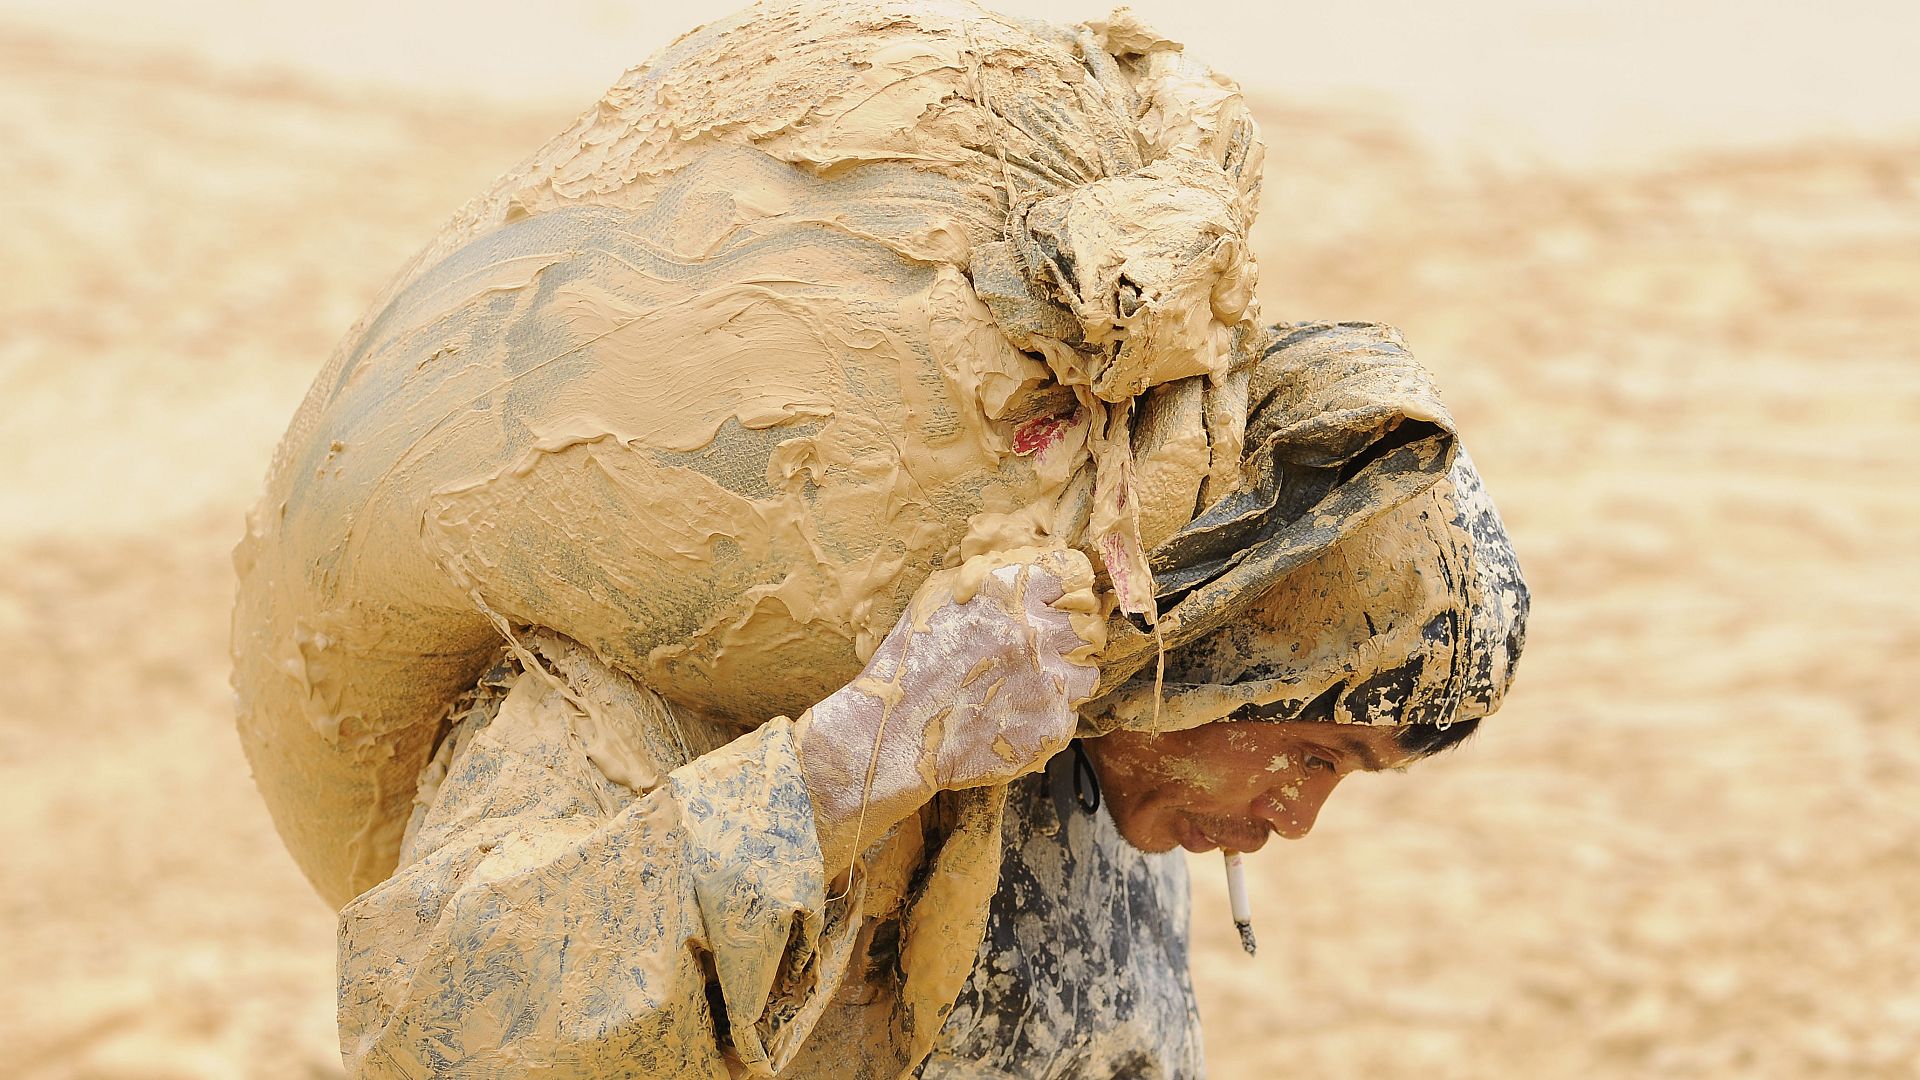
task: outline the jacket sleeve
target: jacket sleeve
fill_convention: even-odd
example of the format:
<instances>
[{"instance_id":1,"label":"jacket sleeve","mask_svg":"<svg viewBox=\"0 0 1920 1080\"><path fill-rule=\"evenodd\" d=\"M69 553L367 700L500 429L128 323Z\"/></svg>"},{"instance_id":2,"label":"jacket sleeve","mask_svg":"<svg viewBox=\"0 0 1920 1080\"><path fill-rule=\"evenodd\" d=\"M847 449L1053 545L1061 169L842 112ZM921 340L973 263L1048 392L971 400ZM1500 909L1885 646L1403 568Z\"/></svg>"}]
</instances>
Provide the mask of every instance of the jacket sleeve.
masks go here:
<instances>
[{"instance_id":1,"label":"jacket sleeve","mask_svg":"<svg viewBox=\"0 0 1920 1080\"><path fill-rule=\"evenodd\" d=\"M581 731L601 722L543 671L520 674L493 716L463 720L439 782L392 877L347 904L339 928L339 1017L343 1056L355 1076L717 1077L770 1074L792 1057L837 984L853 934L845 903L828 905L813 814L797 758L792 723L780 718L675 770L642 796L606 778Z\"/></svg>"}]
</instances>

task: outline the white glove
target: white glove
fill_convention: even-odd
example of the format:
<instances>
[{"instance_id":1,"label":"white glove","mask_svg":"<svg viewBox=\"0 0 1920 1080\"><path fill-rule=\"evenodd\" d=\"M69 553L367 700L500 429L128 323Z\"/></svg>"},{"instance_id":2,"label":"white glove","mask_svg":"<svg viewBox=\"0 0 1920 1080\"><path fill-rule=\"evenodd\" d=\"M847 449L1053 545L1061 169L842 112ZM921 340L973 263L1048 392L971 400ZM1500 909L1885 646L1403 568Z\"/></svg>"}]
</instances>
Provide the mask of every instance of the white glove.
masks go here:
<instances>
[{"instance_id":1,"label":"white glove","mask_svg":"<svg viewBox=\"0 0 1920 1080\"><path fill-rule=\"evenodd\" d=\"M1103 643L1103 623L1088 560L1076 550L1025 551L982 557L929 578L856 680L812 709L799 746L830 876L847 866L854 852L927 802L937 791L998 784L1039 769L1070 742L1077 722L1075 707L1091 694L1099 674L1091 658Z\"/></svg>"}]
</instances>

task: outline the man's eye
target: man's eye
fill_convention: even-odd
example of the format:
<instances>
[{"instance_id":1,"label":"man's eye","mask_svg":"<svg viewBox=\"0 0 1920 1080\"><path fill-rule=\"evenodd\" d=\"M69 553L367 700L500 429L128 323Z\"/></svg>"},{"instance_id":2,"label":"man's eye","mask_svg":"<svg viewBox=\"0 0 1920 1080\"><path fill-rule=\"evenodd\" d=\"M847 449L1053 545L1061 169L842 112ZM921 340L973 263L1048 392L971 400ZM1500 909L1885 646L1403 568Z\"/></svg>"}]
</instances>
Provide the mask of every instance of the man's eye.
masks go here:
<instances>
[{"instance_id":1,"label":"man's eye","mask_svg":"<svg viewBox=\"0 0 1920 1080\"><path fill-rule=\"evenodd\" d=\"M1336 767L1333 762L1321 757L1309 754L1305 758L1305 765L1308 770L1322 770L1330 772L1335 771Z\"/></svg>"}]
</instances>

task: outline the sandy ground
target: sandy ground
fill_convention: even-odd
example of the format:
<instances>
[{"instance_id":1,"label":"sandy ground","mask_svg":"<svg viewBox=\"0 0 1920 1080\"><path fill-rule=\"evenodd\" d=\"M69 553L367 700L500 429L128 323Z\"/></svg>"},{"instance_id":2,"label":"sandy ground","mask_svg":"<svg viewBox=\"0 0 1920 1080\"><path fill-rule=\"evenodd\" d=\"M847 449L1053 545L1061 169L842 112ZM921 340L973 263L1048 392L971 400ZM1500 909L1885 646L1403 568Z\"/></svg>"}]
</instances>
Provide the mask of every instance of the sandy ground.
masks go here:
<instances>
[{"instance_id":1,"label":"sandy ground","mask_svg":"<svg viewBox=\"0 0 1920 1080\"><path fill-rule=\"evenodd\" d=\"M1196 969L1216 1077L1893 1077L1920 1071L1920 568L1913 447L1920 420L1920 138L1869 135L1529 170L1444 152L1385 112L1265 109L1270 150L1262 289L1269 314L1397 322L1445 386L1537 590L1532 639L1509 705L1466 751L1405 774L1353 780L1305 842L1272 847L1253 862L1262 954L1249 962L1230 940L1216 858L1196 858ZM0 826L0 1074L25 1077L334 1077L331 919L278 846L231 733L224 653L231 545L278 433L334 339L389 274L459 203L557 127L580 102L514 109L275 74L226 74L173 52L0 23L0 656Z\"/></svg>"}]
</instances>

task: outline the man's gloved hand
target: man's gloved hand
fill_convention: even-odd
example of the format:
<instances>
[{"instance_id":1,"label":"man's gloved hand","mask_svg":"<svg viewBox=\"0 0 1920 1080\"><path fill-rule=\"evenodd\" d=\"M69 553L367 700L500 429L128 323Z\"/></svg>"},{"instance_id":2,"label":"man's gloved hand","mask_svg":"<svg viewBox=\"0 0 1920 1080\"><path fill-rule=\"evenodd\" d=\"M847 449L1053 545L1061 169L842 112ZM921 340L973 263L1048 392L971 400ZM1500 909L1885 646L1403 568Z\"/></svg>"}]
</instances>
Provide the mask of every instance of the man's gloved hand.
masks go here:
<instances>
[{"instance_id":1,"label":"man's gloved hand","mask_svg":"<svg viewBox=\"0 0 1920 1080\"><path fill-rule=\"evenodd\" d=\"M1099 675L1090 658L1102 643L1103 623L1086 556L1065 549L979 557L929 578L856 680L811 709L799 746L830 878L848 866L857 850L928 801L938 791L1003 783L1039 768L1073 738L1076 706L1090 696Z\"/></svg>"}]
</instances>

